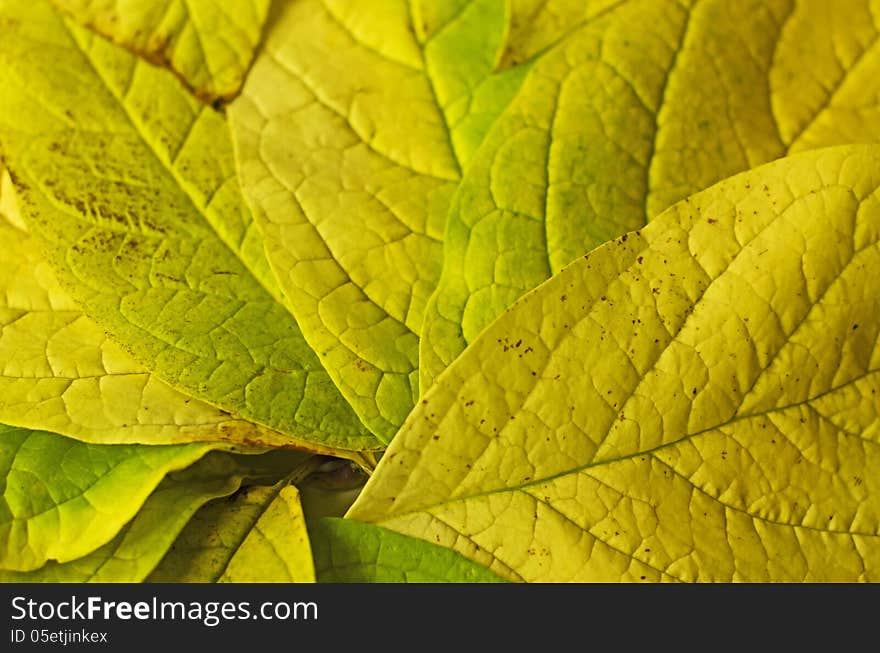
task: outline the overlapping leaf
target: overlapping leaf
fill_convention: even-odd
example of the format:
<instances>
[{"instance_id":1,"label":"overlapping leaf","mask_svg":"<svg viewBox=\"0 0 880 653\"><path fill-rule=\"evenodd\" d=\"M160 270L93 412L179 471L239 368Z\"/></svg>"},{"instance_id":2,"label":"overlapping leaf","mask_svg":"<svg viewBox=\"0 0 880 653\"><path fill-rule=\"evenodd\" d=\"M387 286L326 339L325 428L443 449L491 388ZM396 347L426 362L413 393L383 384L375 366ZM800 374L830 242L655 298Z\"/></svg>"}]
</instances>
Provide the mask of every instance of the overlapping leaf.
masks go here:
<instances>
[{"instance_id":1,"label":"overlapping leaf","mask_svg":"<svg viewBox=\"0 0 880 653\"><path fill-rule=\"evenodd\" d=\"M880 175L880 146L846 146L799 154L733 177L670 208L643 230L630 233L582 257L525 297L487 329L436 382L393 443L348 515L447 546L511 579L535 581L640 580L757 581L880 580Z\"/></svg>"},{"instance_id":2,"label":"overlapping leaf","mask_svg":"<svg viewBox=\"0 0 880 653\"><path fill-rule=\"evenodd\" d=\"M88 554L110 541L135 514L167 473L184 468L198 460L217 445L199 444L156 446L85 444L50 433L0 425L0 482L2 486L0 515L0 570L27 571L39 568L49 561L67 562Z\"/></svg>"},{"instance_id":3,"label":"overlapping leaf","mask_svg":"<svg viewBox=\"0 0 880 653\"><path fill-rule=\"evenodd\" d=\"M26 227L21 217L19 206L13 183L11 177L0 159L0 220L4 221L21 230L26 232Z\"/></svg>"},{"instance_id":4,"label":"overlapping leaf","mask_svg":"<svg viewBox=\"0 0 880 653\"><path fill-rule=\"evenodd\" d=\"M388 441L408 411L416 395L418 334L425 303L439 275L446 208L460 174L460 164L427 58L426 40L432 27L417 29L404 2L374 4L307 1L287 4L270 32L239 99L230 108L244 189L267 239L267 252L302 327L341 390L373 432ZM486 40L478 25L469 20L455 23L466 39ZM491 63L474 47L471 65L482 71ZM474 71L465 69L461 82L466 92L472 89ZM487 35L493 36L491 21L487 23Z\"/></svg>"},{"instance_id":5,"label":"overlapping leaf","mask_svg":"<svg viewBox=\"0 0 880 653\"><path fill-rule=\"evenodd\" d=\"M230 108L241 179L257 225L243 201L224 117L204 102L233 96L257 46L269 0L225 4L212 0L0 0L0 422L4 482L0 516L0 581L496 581L689 580L880 580L880 275L880 145L818 150L754 169L760 163L827 144L879 140L880 12L872 2L674 0L388 0L307 0L273 3L271 25L245 92ZM344 464L327 468L332 479L353 482L345 493L294 485L323 461L292 451L244 457L213 451L237 443L302 447L368 462L407 420L347 520L313 518L344 511L364 478Z\"/></svg>"},{"instance_id":6,"label":"overlapping leaf","mask_svg":"<svg viewBox=\"0 0 880 653\"><path fill-rule=\"evenodd\" d=\"M153 570L195 512L209 500L230 495L244 482L272 482L308 460L310 454L288 451L278 451L265 454L238 455L222 452L211 452L187 469L167 475L129 523L107 544L84 556L65 563L50 562L31 572L0 571L0 582L140 582Z\"/></svg>"},{"instance_id":7,"label":"overlapping leaf","mask_svg":"<svg viewBox=\"0 0 880 653\"><path fill-rule=\"evenodd\" d=\"M315 578L311 549L297 489L287 478L272 486L256 486L243 489L229 500L211 503L196 514L147 581L154 582L313 582Z\"/></svg>"},{"instance_id":8,"label":"overlapping leaf","mask_svg":"<svg viewBox=\"0 0 880 653\"><path fill-rule=\"evenodd\" d=\"M340 395L280 300L280 293L263 254L262 244L238 189L227 128L221 116L192 98L169 72L151 66L61 17L45 0L4 0L0 6L0 18L8 28L0 45L0 143L31 233L42 245L57 275L81 308L158 377L187 394L290 436L292 443L313 442L319 446L358 451L379 446Z\"/></svg>"},{"instance_id":9,"label":"overlapping leaf","mask_svg":"<svg viewBox=\"0 0 880 653\"><path fill-rule=\"evenodd\" d=\"M307 0L286 5L271 29L240 96L229 108L244 190L267 239L267 253L306 336L364 422L381 438L390 439L418 396L418 338L427 301L439 277L442 255L442 236L452 192L487 130L515 93L530 62L497 71L499 60L510 47L511 23L518 20L517 35L554 28L553 21L531 23L501 0L467 0L375 3ZM574 13L584 20L607 9L609 2L586 2ZM558 36L553 31L537 40L543 43Z\"/></svg>"},{"instance_id":10,"label":"overlapping leaf","mask_svg":"<svg viewBox=\"0 0 880 653\"><path fill-rule=\"evenodd\" d=\"M639 228L671 204L730 175L790 153L824 145L866 142L880 140L880 51L877 46L880 15L868 0L835 3L762 0L732 3L721 0L632 0L617 4L597 20L569 30L533 66L518 95L498 121L464 177L450 213L442 278L427 311L422 336L421 362L423 390L478 333L516 299L586 251L625 232Z\"/></svg>"},{"instance_id":11,"label":"overlapping leaf","mask_svg":"<svg viewBox=\"0 0 880 653\"><path fill-rule=\"evenodd\" d=\"M232 2L211 0L51 0L60 8L72 15L75 19L159 65L169 66L200 97L208 101L231 98L239 89L253 57L270 4L270 0L236 0Z\"/></svg>"}]
</instances>

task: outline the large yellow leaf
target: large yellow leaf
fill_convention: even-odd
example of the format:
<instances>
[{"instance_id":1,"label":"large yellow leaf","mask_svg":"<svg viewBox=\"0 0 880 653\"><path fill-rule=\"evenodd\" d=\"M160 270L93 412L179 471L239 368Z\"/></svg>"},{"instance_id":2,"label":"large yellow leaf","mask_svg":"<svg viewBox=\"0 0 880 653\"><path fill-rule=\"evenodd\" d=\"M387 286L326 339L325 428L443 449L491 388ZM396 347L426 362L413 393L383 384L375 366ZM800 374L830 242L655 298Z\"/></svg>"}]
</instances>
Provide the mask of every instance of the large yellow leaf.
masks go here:
<instances>
[{"instance_id":1,"label":"large yellow leaf","mask_svg":"<svg viewBox=\"0 0 880 653\"><path fill-rule=\"evenodd\" d=\"M393 442L348 515L448 546L512 579L535 581L683 580L688 581L880 581L880 146L844 146L795 155L726 180L673 206L642 230L627 234L582 257L520 300L491 326L439 377Z\"/></svg>"},{"instance_id":2,"label":"large yellow leaf","mask_svg":"<svg viewBox=\"0 0 880 653\"><path fill-rule=\"evenodd\" d=\"M517 96L496 123L464 176L452 207L444 240L444 269L436 292L429 304L422 333L420 359L423 389L478 333L516 299L585 252L622 233L639 228L671 204L726 177L789 153L820 146L880 141L880 50L877 46L880 12L871 0L845 0L841 2L774 0L731 2L724 0L632 0L615 5L597 20L568 31L532 67Z\"/></svg>"},{"instance_id":3,"label":"large yellow leaf","mask_svg":"<svg viewBox=\"0 0 880 653\"><path fill-rule=\"evenodd\" d=\"M517 16L503 0L390 0L373 4L348 0L303 0L283 5L239 97L229 109L244 191L266 238L267 254L306 337L360 417L378 436L390 440L418 396L418 338L427 301L439 277L443 247L441 241L452 192L490 125L514 95L530 62L498 72L499 59L510 44L511 24ZM585 2L578 12L584 20L609 8L608 0Z\"/></svg>"},{"instance_id":4,"label":"large yellow leaf","mask_svg":"<svg viewBox=\"0 0 880 653\"><path fill-rule=\"evenodd\" d=\"M60 8L71 14L75 19L159 65L165 65L178 74L197 95L206 100L229 99L239 90L260 38L271 0L235 0L231 2L220 0L51 0Z\"/></svg>"},{"instance_id":5,"label":"large yellow leaf","mask_svg":"<svg viewBox=\"0 0 880 653\"><path fill-rule=\"evenodd\" d=\"M222 116L190 96L170 72L152 66L64 18L46 0L1 0L0 21L9 26L0 45L0 146L17 191L22 214L60 281L83 311L152 373L184 393L291 437L291 444L306 440L318 446L348 452L381 447L341 396L280 298L280 290L264 255L262 241L238 187L229 130Z\"/></svg>"}]
</instances>

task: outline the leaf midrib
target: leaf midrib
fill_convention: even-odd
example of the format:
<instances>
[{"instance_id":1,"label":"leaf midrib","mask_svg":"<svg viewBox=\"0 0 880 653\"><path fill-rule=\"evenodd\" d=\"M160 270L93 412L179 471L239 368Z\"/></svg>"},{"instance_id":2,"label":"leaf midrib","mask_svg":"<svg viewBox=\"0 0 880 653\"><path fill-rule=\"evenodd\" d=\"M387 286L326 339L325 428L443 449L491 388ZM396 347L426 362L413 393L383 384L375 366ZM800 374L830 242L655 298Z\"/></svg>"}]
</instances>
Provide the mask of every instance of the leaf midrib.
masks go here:
<instances>
[{"instance_id":1,"label":"leaf midrib","mask_svg":"<svg viewBox=\"0 0 880 653\"><path fill-rule=\"evenodd\" d=\"M425 77L435 106L439 114L443 121L444 129L447 145L456 165L456 183L461 181L463 167L462 162L452 139L452 131L446 113L441 104L438 97L435 82L430 72L430 68L426 56L426 49L437 35L437 33L425 40L424 44L420 43L419 52ZM413 4L414 0L407 1L407 11L410 25L415 31L415 21ZM457 20L460 16L460 12L453 20ZM444 25L444 29L448 26L449 25Z\"/></svg>"},{"instance_id":2,"label":"leaf midrib","mask_svg":"<svg viewBox=\"0 0 880 653\"><path fill-rule=\"evenodd\" d=\"M495 489L472 493L429 504L419 505L405 510L386 513L378 518L379 523L421 513L430 513L432 510L476 499L517 491L521 491L594 468L621 462L644 456L650 456L659 451L676 446L710 432L715 431L733 424L766 417L772 414L800 407L809 407L809 404L827 395L840 390L851 384L880 372L878 367L806 400L772 408L764 411L747 415L737 416L725 422L711 426L672 441L626 455L594 461L536 479ZM880 447L880 443L860 437L858 438L868 444ZM853 436L849 432L839 429L844 435ZM788 524L799 527L802 525Z\"/></svg>"}]
</instances>

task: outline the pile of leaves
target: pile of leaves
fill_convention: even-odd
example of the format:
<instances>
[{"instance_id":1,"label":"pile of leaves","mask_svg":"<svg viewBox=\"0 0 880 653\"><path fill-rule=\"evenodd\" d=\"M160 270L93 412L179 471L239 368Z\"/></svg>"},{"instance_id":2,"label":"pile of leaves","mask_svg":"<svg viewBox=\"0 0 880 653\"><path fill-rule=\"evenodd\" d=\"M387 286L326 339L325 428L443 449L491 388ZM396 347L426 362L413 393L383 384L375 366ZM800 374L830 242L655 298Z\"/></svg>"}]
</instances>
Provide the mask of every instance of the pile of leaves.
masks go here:
<instances>
[{"instance_id":1,"label":"pile of leaves","mask_svg":"<svg viewBox=\"0 0 880 653\"><path fill-rule=\"evenodd\" d=\"M870 1L676 0L0 0L0 488L0 581L878 581L880 570L880 147L880 45L880 14Z\"/></svg>"}]
</instances>

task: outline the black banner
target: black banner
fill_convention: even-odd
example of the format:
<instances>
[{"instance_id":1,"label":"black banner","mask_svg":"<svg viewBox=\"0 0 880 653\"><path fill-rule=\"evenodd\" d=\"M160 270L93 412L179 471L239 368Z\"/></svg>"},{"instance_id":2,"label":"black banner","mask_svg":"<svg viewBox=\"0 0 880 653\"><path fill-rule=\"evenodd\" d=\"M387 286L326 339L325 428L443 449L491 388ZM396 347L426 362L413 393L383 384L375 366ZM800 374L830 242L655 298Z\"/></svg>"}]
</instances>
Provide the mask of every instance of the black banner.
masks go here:
<instances>
[{"instance_id":1,"label":"black banner","mask_svg":"<svg viewBox=\"0 0 880 653\"><path fill-rule=\"evenodd\" d=\"M790 646L797 640L835 645L860 641L862 630L876 643L875 622L880 591L879 585L489 585L291 585L90 585L80 584L22 585L0 585L0 613L4 627L0 651L71 649L138 650L160 646L174 652L195 645L200 650L261 652L278 650L299 650L316 645L327 651L424 650L496 650L506 645L518 650L544 651L573 644L579 649L609 646L626 650L637 644L663 648L689 642L705 649L721 643L761 648L775 641Z\"/></svg>"}]
</instances>

